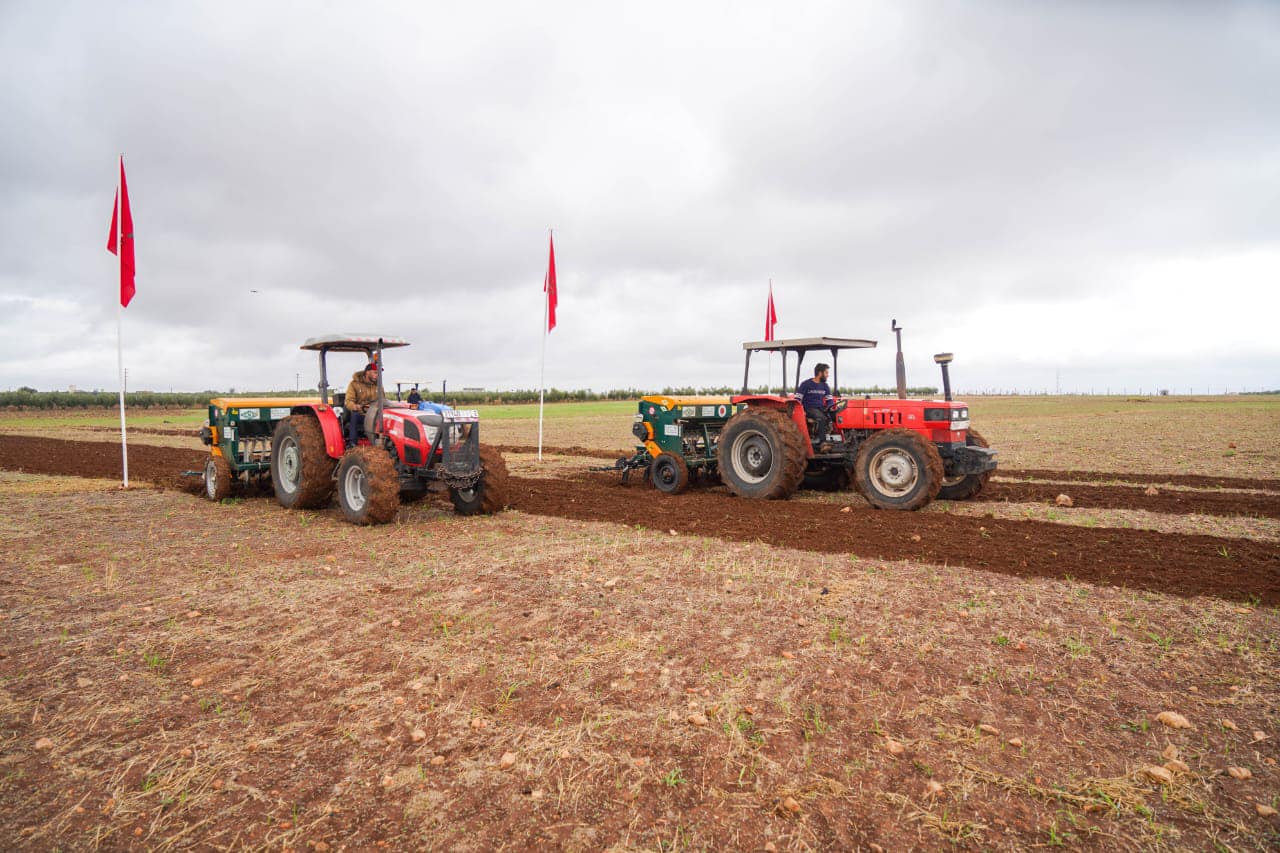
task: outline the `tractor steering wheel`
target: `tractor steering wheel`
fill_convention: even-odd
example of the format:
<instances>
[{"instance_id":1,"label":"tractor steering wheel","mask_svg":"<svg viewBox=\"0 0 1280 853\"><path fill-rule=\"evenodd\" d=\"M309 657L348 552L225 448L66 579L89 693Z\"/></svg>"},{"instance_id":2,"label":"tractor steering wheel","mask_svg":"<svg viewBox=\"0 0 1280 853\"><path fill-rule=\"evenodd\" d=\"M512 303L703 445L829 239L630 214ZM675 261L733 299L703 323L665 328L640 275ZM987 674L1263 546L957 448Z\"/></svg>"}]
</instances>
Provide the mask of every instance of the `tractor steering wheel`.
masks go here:
<instances>
[{"instance_id":1,"label":"tractor steering wheel","mask_svg":"<svg viewBox=\"0 0 1280 853\"><path fill-rule=\"evenodd\" d=\"M847 407L849 401L846 399L841 399L831 409L832 413L837 414L844 411Z\"/></svg>"}]
</instances>

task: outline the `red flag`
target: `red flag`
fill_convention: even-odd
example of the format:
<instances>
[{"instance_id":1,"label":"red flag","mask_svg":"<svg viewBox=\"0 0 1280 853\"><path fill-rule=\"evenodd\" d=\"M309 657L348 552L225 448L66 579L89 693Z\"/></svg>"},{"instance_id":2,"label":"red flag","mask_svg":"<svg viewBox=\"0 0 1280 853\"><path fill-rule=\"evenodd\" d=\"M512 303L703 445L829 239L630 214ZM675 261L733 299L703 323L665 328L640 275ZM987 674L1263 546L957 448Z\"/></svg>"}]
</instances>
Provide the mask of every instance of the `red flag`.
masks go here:
<instances>
[{"instance_id":1,"label":"red flag","mask_svg":"<svg viewBox=\"0 0 1280 853\"><path fill-rule=\"evenodd\" d=\"M772 284L770 283L766 315L765 336L764 341L774 341L774 327L777 321L777 317L772 292Z\"/></svg>"},{"instance_id":2,"label":"red flag","mask_svg":"<svg viewBox=\"0 0 1280 853\"><path fill-rule=\"evenodd\" d=\"M120 162L120 179L112 215L110 235L107 244L108 251L113 254L118 254L120 261L120 305L127 308L136 291L135 280L134 228L130 207L122 156ZM117 248L117 235L119 235L119 252Z\"/></svg>"},{"instance_id":3,"label":"red flag","mask_svg":"<svg viewBox=\"0 0 1280 853\"><path fill-rule=\"evenodd\" d=\"M556 327L557 287L553 237L550 237L550 246L549 264L544 282L544 291L547 295L547 333Z\"/></svg>"}]
</instances>

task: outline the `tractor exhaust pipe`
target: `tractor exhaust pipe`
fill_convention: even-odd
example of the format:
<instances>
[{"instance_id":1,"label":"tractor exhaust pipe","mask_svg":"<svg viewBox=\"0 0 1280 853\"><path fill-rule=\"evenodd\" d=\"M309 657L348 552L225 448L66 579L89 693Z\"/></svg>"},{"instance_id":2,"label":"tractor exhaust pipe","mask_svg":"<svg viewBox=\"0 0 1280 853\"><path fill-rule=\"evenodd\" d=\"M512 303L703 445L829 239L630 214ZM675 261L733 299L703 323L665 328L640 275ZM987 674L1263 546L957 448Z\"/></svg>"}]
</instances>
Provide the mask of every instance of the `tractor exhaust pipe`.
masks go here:
<instances>
[{"instance_id":1,"label":"tractor exhaust pipe","mask_svg":"<svg viewBox=\"0 0 1280 853\"><path fill-rule=\"evenodd\" d=\"M939 353L934 355L934 361L941 366L944 394L944 399L949 402L953 400L949 376L949 370L948 365L953 359L953 353Z\"/></svg>"},{"instance_id":2,"label":"tractor exhaust pipe","mask_svg":"<svg viewBox=\"0 0 1280 853\"><path fill-rule=\"evenodd\" d=\"M901 335L902 328L897 323L894 318L891 323L891 331L895 332L897 344L896 367L896 377L897 395L899 399L906 399L907 395L905 369L904 359L902 350Z\"/></svg>"}]
</instances>

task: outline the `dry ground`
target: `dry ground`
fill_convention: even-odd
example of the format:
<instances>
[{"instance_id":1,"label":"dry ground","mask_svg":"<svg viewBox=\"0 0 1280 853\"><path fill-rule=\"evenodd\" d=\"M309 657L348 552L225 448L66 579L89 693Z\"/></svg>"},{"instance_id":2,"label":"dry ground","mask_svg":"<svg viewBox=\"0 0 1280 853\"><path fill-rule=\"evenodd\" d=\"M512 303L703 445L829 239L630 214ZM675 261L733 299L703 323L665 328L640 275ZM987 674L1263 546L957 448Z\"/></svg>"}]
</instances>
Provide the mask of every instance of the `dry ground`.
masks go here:
<instances>
[{"instance_id":1,"label":"dry ground","mask_svg":"<svg viewBox=\"0 0 1280 853\"><path fill-rule=\"evenodd\" d=\"M1280 822L1258 812L1280 807L1280 609L1208 596L1194 597L988 572L953 564L900 561L515 512L462 520L431 501L404 508L396 524L369 530L343 524L336 510L289 514L264 497L211 504L182 493L139 488L122 494L109 482L0 472L0 529L6 530L0 584L0 833L25 848L544 849L853 849L1086 847L1264 849L1280 845ZM1279 424L1273 410L1253 436L1229 435L1243 420L1194 433L1191 452L1220 454L1189 466L1162 454L1141 465L1141 443L1121 431L1111 461L1088 463L1090 426L1070 412L1014 413L982 425L1021 466L1276 479ZM1104 508L1059 511L1053 522L1205 533L1273 547L1271 518L1207 517L1200 531L1196 515L1157 513L1145 520ZM555 436L557 446L626 447L627 417L610 417L617 441L599 423ZM1020 431L1052 428L1055 419L1076 436L1052 467ZM939 504L932 514L1002 514L1054 512L1041 504ZM529 480L539 467L526 454L510 454L513 472ZM1175 730L1155 720L1162 710L1184 714L1192 727ZM527 422L515 422L499 440L522 445ZM603 461L563 456L553 461L562 470ZM1173 766L1168 783L1151 780L1144 767ZM1190 415L1169 410L1172 432ZM805 496L817 508L834 498Z\"/></svg>"}]
</instances>

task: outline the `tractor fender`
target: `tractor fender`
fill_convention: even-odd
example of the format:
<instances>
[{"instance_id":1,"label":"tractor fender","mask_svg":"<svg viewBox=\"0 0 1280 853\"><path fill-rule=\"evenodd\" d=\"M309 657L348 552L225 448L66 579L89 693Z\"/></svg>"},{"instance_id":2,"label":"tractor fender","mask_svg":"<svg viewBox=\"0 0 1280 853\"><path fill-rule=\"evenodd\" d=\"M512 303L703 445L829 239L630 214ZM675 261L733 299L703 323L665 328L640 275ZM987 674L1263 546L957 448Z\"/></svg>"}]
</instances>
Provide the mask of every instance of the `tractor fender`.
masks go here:
<instances>
[{"instance_id":1,"label":"tractor fender","mask_svg":"<svg viewBox=\"0 0 1280 853\"><path fill-rule=\"evenodd\" d=\"M321 404L294 406L291 410L291 414L307 414L316 418L321 428L324 437L327 455L335 459L341 459L345 451L345 439L335 411L332 407Z\"/></svg>"},{"instance_id":2,"label":"tractor fender","mask_svg":"<svg viewBox=\"0 0 1280 853\"><path fill-rule=\"evenodd\" d=\"M813 446L808 433L808 429L803 408L799 405L799 401L793 397L784 397L776 395L738 395L731 398L731 402L735 405L744 404L749 407L763 407L782 411L795 423L803 441L806 453L806 458L812 458L814 454Z\"/></svg>"}]
</instances>

